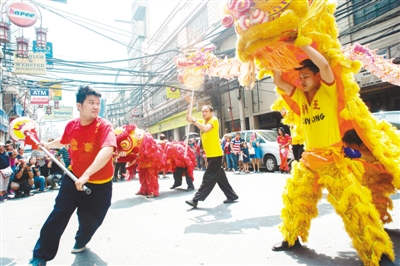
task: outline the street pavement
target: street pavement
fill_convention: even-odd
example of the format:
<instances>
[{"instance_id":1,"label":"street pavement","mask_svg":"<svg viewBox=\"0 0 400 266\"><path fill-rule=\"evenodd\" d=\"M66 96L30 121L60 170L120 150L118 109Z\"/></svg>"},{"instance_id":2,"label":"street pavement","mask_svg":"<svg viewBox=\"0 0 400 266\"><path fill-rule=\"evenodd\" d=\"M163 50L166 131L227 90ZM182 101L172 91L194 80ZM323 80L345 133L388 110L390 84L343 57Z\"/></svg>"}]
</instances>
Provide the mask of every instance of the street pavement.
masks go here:
<instances>
[{"instance_id":1,"label":"street pavement","mask_svg":"<svg viewBox=\"0 0 400 266\"><path fill-rule=\"evenodd\" d=\"M74 255L70 253L78 224L76 215L72 216L61 240L57 256L47 265L212 265L362 265L345 231L340 218L326 199L326 190L319 204L319 215L312 223L308 243L292 251L282 252L273 252L270 247L283 239L278 228L282 203L281 194L289 175L276 173L244 174L238 175L228 171L229 181L239 196L239 201L231 204L223 204L225 197L217 185L205 202L199 202L198 209L193 209L183 202L192 198L194 192L185 191L185 183L180 189L170 190L173 180L172 175L165 179L160 177L160 197L151 198L135 195L139 188L138 180L114 183L112 205L103 223L88 245L88 249L83 253ZM32 249L38 237L42 225L52 209L58 189L26 198L11 200L0 204L1 218L1 236L0 265L26 265L32 255ZM385 226L395 246L396 264L400 262L400 192L392 196L396 208L391 212L395 222ZM202 179L203 171L195 171L194 185L198 188Z\"/></svg>"}]
</instances>

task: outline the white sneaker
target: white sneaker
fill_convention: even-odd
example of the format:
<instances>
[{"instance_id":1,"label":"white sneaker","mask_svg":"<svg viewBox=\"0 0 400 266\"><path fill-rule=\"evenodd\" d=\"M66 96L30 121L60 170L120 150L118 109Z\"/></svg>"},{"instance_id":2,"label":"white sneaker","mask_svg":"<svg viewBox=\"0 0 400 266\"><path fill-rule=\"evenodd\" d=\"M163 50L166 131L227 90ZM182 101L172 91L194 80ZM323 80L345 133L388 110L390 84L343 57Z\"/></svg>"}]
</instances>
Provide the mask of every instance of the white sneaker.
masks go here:
<instances>
[{"instance_id":1,"label":"white sneaker","mask_svg":"<svg viewBox=\"0 0 400 266\"><path fill-rule=\"evenodd\" d=\"M240 174L240 171L236 171L233 173L237 174Z\"/></svg>"}]
</instances>

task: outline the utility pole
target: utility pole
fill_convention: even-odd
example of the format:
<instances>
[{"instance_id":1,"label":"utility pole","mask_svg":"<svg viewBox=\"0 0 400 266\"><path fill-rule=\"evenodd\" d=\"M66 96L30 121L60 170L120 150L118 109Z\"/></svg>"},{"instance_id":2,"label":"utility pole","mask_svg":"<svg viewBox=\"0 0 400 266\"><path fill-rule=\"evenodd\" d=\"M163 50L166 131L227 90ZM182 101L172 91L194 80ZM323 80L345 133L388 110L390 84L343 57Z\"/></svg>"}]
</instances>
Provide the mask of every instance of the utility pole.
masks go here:
<instances>
[{"instance_id":1,"label":"utility pole","mask_svg":"<svg viewBox=\"0 0 400 266\"><path fill-rule=\"evenodd\" d=\"M239 102L239 109L240 125L240 129L241 131L246 130L245 114L244 105L244 97L242 97L244 92L243 89L243 87L239 86L237 90L237 98Z\"/></svg>"}]
</instances>

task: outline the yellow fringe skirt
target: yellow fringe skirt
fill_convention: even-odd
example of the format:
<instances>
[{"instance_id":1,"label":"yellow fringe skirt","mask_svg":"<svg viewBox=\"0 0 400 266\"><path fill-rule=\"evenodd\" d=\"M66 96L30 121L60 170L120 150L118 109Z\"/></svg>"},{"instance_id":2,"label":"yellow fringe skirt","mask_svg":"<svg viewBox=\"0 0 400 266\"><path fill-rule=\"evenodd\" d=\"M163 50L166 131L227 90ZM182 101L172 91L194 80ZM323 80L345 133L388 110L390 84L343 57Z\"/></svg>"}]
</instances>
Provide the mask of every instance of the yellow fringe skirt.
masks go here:
<instances>
[{"instance_id":1,"label":"yellow fringe skirt","mask_svg":"<svg viewBox=\"0 0 400 266\"><path fill-rule=\"evenodd\" d=\"M284 208L282 209L281 216L283 222L280 227L285 240L289 242L291 247L299 236L303 242L307 242L311 221L314 218L318 215L317 203L322 198L322 189L325 188L329 192L327 199L335 209L337 214L341 216L346 230L352 241L354 247L365 265L378 265L382 254L386 254L393 261L394 257L393 245L380 220L380 215L372 202L371 193L368 187L362 186L361 183L353 173L349 172L342 158L343 165L338 166L338 161L334 154L325 151L324 153L309 152L304 152L302 161L293 165L292 176L287 182L283 195Z\"/></svg>"}]
</instances>

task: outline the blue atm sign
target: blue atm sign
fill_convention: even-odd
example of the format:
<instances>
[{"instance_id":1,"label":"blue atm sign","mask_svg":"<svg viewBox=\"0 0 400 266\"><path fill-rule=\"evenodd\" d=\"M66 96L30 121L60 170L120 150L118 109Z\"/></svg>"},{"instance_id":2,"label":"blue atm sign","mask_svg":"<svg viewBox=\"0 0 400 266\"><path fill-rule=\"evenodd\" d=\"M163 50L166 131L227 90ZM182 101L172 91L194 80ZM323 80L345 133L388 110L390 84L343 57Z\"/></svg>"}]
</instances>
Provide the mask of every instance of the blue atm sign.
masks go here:
<instances>
[{"instance_id":1,"label":"blue atm sign","mask_svg":"<svg viewBox=\"0 0 400 266\"><path fill-rule=\"evenodd\" d=\"M49 102L49 89L45 88L31 88L30 91L31 100L31 104L48 104Z\"/></svg>"}]
</instances>

